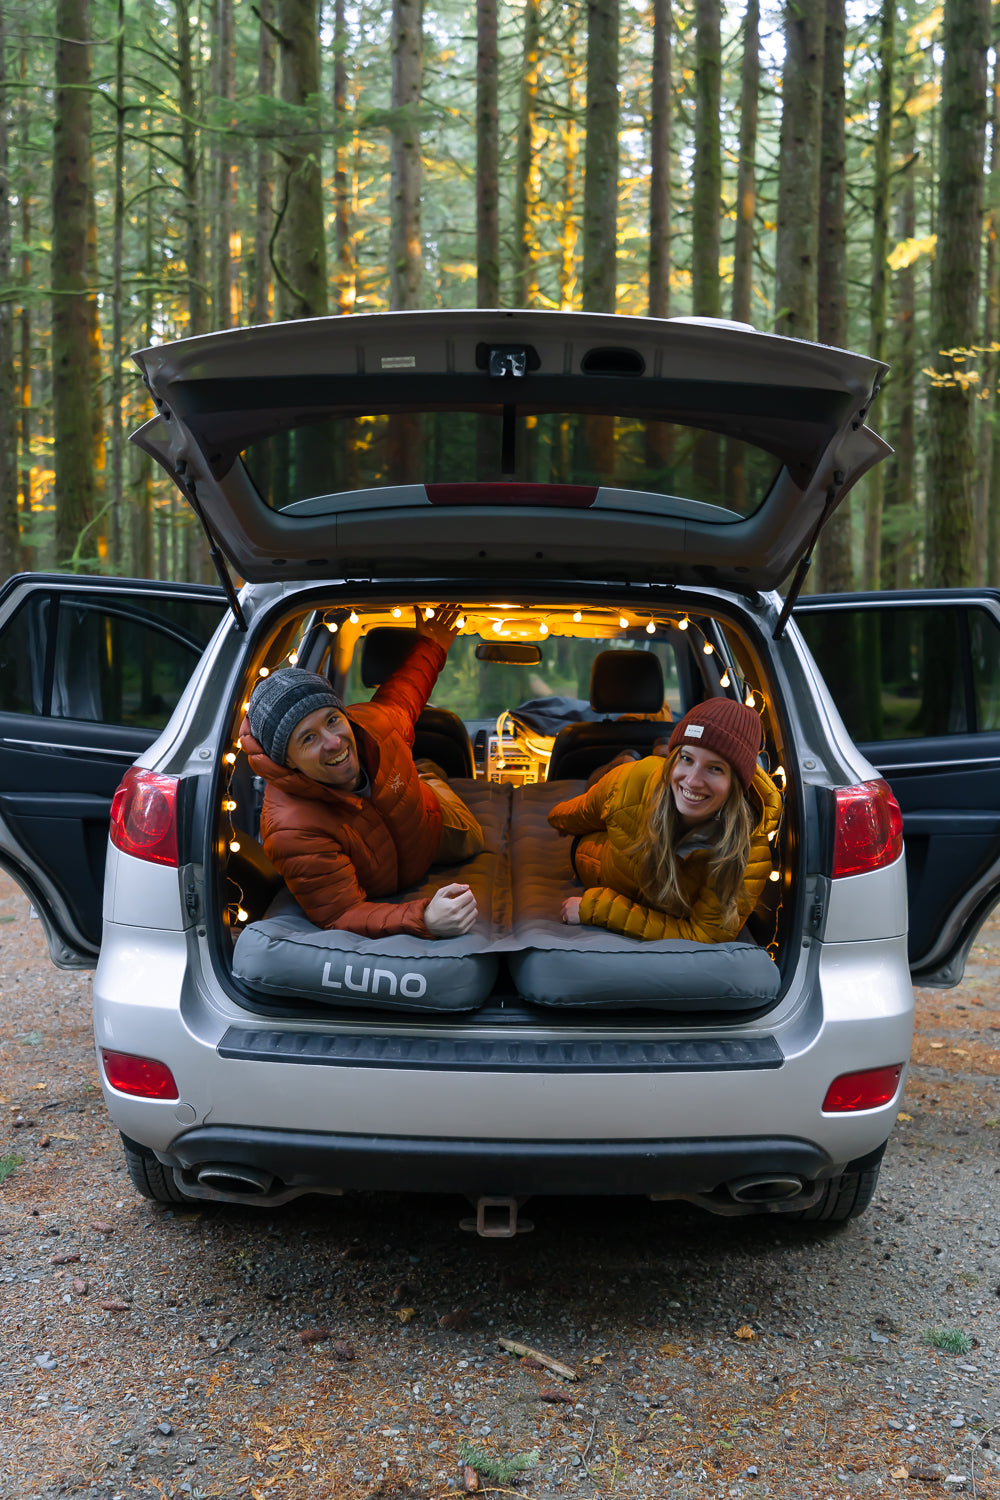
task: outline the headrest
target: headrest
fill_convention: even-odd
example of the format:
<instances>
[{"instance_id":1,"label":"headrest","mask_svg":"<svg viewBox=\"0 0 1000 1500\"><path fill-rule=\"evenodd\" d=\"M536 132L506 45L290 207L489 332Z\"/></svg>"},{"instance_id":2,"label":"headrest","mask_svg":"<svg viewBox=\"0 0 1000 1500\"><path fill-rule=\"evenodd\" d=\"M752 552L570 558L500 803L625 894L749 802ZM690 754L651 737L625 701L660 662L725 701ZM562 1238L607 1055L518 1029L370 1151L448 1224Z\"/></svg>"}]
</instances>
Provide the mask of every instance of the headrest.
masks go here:
<instances>
[{"instance_id":1,"label":"headrest","mask_svg":"<svg viewBox=\"0 0 1000 1500\"><path fill-rule=\"evenodd\" d=\"M387 627L375 627L364 636L361 661L361 679L364 687L375 688L385 682L406 660L417 638L417 630L412 627Z\"/></svg>"},{"instance_id":2,"label":"headrest","mask_svg":"<svg viewBox=\"0 0 1000 1500\"><path fill-rule=\"evenodd\" d=\"M608 650L597 654L592 665L589 702L595 711L606 714L617 713L650 714L660 712L664 701L664 682L659 659L653 653L640 650Z\"/></svg>"}]
</instances>

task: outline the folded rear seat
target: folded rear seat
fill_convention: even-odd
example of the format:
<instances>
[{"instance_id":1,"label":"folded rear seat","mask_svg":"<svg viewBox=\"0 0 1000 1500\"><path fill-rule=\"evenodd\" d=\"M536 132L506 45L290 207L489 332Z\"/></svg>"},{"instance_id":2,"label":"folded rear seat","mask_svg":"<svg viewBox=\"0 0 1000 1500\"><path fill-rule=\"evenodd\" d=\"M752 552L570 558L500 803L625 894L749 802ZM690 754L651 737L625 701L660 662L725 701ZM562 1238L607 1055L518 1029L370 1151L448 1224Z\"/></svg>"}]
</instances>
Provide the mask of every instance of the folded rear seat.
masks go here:
<instances>
[{"instance_id":1,"label":"folded rear seat","mask_svg":"<svg viewBox=\"0 0 1000 1500\"><path fill-rule=\"evenodd\" d=\"M512 936L506 943L510 971L521 997L534 1004L580 1008L736 1012L756 1009L776 999L781 975L766 950L748 942L702 944L680 940L644 942L590 926L568 926L560 921L563 898L581 893L570 863L571 840L549 826L546 815L552 806L583 791L584 782L562 781L519 787L513 793L511 827Z\"/></svg>"},{"instance_id":2,"label":"folded rear seat","mask_svg":"<svg viewBox=\"0 0 1000 1500\"><path fill-rule=\"evenodd\" d=\"M430 894L450 880L462 880L473 888L480 914L476 927L466 937L432 940L402 935L373 939L338 930L323 930L312 924L285 888L276 896L263 920L250 924L240 935L233 954L233 975L258 994L281 1003L294 998L348 1010L469 1011L483 1004L495 985L499 964L495 943L510 933L509 843L511 787L478 780L452 779L451 784L481 822L486 842L485 852L455 868L433 867L422 884L391 899L402 901Z\"/></svg>"}]
</instances>

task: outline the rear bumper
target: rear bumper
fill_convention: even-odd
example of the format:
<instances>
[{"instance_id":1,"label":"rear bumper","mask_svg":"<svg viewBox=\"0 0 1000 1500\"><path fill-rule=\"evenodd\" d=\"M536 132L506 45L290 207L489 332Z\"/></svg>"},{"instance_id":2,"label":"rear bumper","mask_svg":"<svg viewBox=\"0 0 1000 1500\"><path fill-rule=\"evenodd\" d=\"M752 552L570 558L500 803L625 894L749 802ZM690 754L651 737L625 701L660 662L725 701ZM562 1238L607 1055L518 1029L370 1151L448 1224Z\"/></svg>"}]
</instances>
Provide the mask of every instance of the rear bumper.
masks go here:
<instances>
[{"instance_id":1,"label":"rear bumper","mask_svg":"<svg viewBox=\"0 0 1000 1500\"><path fill-rule=\"evenodd\" d=\"M749 1177L799 1177L805 1184L830 1175L835 1168L828 1155L814 1144L793 1138L735 1138L608 1141L467 1140L356 1135L209 1126L192 1130L176 1138L169 1153L157 1152L161 1162L195 1176L206 1164L249 1167L273 1177L284 1188L298 1192L364 1190L436 1192L517 1197L532 1195L711 1195L730 1182Z\"/></svg>"}]
</instances>

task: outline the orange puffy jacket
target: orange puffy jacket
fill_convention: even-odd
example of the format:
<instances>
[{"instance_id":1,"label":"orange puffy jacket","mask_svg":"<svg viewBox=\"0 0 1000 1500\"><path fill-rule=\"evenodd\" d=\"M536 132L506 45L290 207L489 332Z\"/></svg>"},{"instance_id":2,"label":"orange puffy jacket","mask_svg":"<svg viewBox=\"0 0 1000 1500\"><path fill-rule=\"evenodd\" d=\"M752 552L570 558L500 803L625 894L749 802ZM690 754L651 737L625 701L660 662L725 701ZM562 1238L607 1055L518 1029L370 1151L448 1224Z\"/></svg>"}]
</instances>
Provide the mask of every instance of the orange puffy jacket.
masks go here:
<instances>
[{"instance_id":1,"label":"orange puffy jacket","mask_svg":"<svg viewBox=\"0 0 1000 1500\"><path fill-rule=\"evenodd\" d=\"M680 884L691 905L690 917L672 917L646 903L638 885L636 861L630 851L643 827L645 805L669 771L665 757L653 756L611 770L586 793L555 806L548 815L550 823L562 832L581 836L575 851L576 869L586 888L580 906L580 922L644 940L681 939L704 943L734 941L761 897L772 867L769 838L779 827L782 810L781 796L768 775L758 766L750 789L761 812L753 837L742 889L737 895L735 916L726 918L708 872L710 851L703 847L681 855Z\"/></svg>"},{"instance_id":2,"label":"orange puffy jacket","mask_svg":"<svg viewBox=\"0 0 1000 1500\"><path fill-rule=\"evenodd\" d=\"M429 898L397 903L380 900L422 880L439 846L442 822L440 806L432 791L420 780L412 757L413 730L447 657L442 648L428 638L419 637L405 663L380 686L370 702L350 706L344 711L355 733L359 755L372 783L370 797L332 789L271 760L254 737L245 717L239 736L252 770L267 782L261 821L261 839L268 856L311 921L321 928L336 928L375 938L401 933L430 938L422 917Z\"/></svg>"}]
</instances>

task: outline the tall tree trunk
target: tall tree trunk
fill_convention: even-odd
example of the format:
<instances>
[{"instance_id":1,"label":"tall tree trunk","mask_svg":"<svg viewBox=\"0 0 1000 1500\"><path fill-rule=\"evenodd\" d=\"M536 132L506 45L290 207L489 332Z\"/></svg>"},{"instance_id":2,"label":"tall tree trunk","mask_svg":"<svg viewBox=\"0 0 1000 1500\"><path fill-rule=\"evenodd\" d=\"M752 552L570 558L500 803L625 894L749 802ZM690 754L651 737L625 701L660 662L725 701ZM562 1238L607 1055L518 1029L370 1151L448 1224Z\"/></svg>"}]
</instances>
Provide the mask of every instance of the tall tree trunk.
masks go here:
<instances>
[{"instance_id":1,"label":"tall tree trunk","mask_svg":"<svg viewBox=\"0 0 1000 1500\"><path fill-rule=\"evenodd\" d=\"M125 205L125 23L124 0L118 0L116 16L114 194L112 270L111 398L110 404L111 436L111 484L110 488L111 514L110 534L111 571L118 574L125 571L123 560L124 525L123 463L124 447L124 399L122 306L123 302L123 252Z\"/></svg>"},{"instance_id":2,"label":"tall tree trunk","mask_svg":"<svg viewBox=\"0 0 1000 1500\"><path fill-rule=\"evenodd\" d=\"M56 99L52 175L52 355L53 437L56 500L55 551L57 565L87 569L81 560L89 548L84 533L93 520L94 491L90 341L87 278L89 219L90 120L89 81L89 20L87 0L55 0L56 55L55 62Z\"/></svg>"},{"instance_id":3,"label":"tall tree trunk","mask_svg":"<svg viewBox=\"0 0 1000 1500\"><path fill-rule=\"evenodd\" d=\"M213 227L215 274L214 323L217 328L230 328L238 322L236 302L238 268L232 255L234 178L236 168L230 138L220 132L213 136ZM216 101L226 109L226 125L232 125L231 111L235 85L234 28L233 0L215 0L213 33L214 53L212 71Z\"/></svg>"},{"instance_id":4,"label":"tall tree trunk","mask_svg":"<svg viewBox=\"0 0 1000 1500\"><path fill-rule=\"evenodd\" d=\"M535 219L538 204L537 103L539 72L539 55L541 40L539 0L524 0L524 24L519 102L515 188L515 223L514 304L530 308L537 298L537 245Z\"/></svg>"},{"instance_id":5,"label":"tall tree trunk","mask_svg":"<svg viewBox=\"0 0 1000 1500\"><path fill-rule=\"evenodd\" d=\"M844 57L846 33L845 0L826 0L822 90L818 251L817 339L822 343L845 348L848 342L847 276L847 230L845 208L846 161L845 128L846 107ZM822 592L851 591L853 583L851 503L848 497L833 514L821 534L817 550L816 588Z\"/></svg>"},{"instance_id":6,"label":"tall tree trunk","mask_svg":"<svg viewBox=\"0 0 1000 1500\"><path fill-rule=\"evenodd\" d=\"M253 261L254 265L250 314L251 323L267 322L271 316L272 275L268 247L273 226L272 184L273 154L265 140L261 139L256 148L256 176ZM276 77L276 50L273 30L273 0L260 0L257 7L259 16L258 43L257 92L261 98L271 98L274 92ZM341 8L344 0L338 0Z\"/></svg>"},{"instance_id":7,"label":"tall tree trunk","mask_svg":"<svg viewBox=\"0 0 1000 1500\"><path fill-rule=\"evenodd\" d=\"M760 50L759 30L760 14L759 0L748 0L744 21L739 140L739 156L731 313L734 320L752 322L753 255L756 208L756 154L759 104Z\"/></svg>"},{"instance_id":8,"label":"tall tree trunk","mask_svg":"<svg viewBox=\"0 0 1000 1500\"><path fill-rule=\"evenodd\" d=\"M420 199L421 191L421 148L418 117L422 88L423 0L393 0L392 19L392 106L394 115L391 143L390 170L390 307L405 310L419 307L422 259Z\"/></svg>"},{"instance_id":9,"label":"tall tree trunk","mask_svg":"<svg viewBox=\"0 0 1000 1500\"><path fill-rule=\"evenodd\" d=\"M913 264L900 268L894 279L892 342L890 357L893 376L887 388L887 428L894 451L885 468L881 581L887 587L906 588L912 581L915 526L912 517L916 503L915 470L916 433L915 428L916 348L916 272ZM898 146L903 160L912 163L904 171L898 191L895 222L895 238L899 241L915 238L917 223L915 176L912 164L915 160L915 128L911 117L904 113Z\"/></svg>"},{"instance_id":10,"label":"tall tree trunk","mask_svg":"<svg viewBox=\"0 0 1000 1500\"><path fill-rule=\"evenodd\" d=\"M671 226L672 82L671 78L672 0L652 0L653 44L650 105L649 269L648 310L650 316L661 318L669 316L670 300Z\"/></svg>"},{"instance_id":11,"label":"tall tree trunk","mask_svg":"<svg viewBox=\"0 0 1000 1500\"><path fill-rule=\"evenodd\" d=\"M939 158L938 234L931 293L931 358L939 379L932 379L928 397L926 584L930 586L965 586L973 583L973 491L975 452L972 416L974 395L955 379L953 363L939 351L968 348L977 343L983 176L986 114L986 55L989 42L990 0L945 0L943 30L944 55Z\"/></svg>"},{"instance_id":12,"label":"tall tree trunk","mask_svg":"<svg viewBox=\"0 0 1000 1500\"><path fill-rule=\"evenodd\" d=\"M351 138L347 100L349 35L347 27L345 0L335 0L334 17L334 209L336 273L335 278L337 313L346 314L352 310L356 297L357 268L355 264L349 165Z\"/></svg>"},{"instance_id":13,"label":"tall tree trunk","mask_svg":"<svg viewBox=\"0 0 1000 1500\"><path fill-rule=\"evenodd\" d=\"M882 0L879 45L878 123L875 147L872 237L872 261L869 309L870 332L869 351L875 359L885 360L887 348L889 225L892 173L893 82L894 78L896 0ZM865 520L863 586L870 591L881 588L882 520L884 488L884 466L878 464L865 478Z\"/></svg>"},{"instance_id":14,"label":"tall tree trunk","mask_svg":"<svg viewBox=\"0 0 1000 1500\"><path fill-rule=\"evenodd\" d=\"M814 339L816 326L819 163L825 15L820 6L785 0L784 38L785 56L782 79L782 109L780 133L775 285L775 330L780 333L804 339Z\"/></svg>"},{"instance_id":15,"label":"tall tree trunk","mask_svg":"<svg viewBox=\"0 0 1000 1500\"><path fill-rule=\"evenodd\" d=\"M614 312L616 301L619 98L618 91L619 20L618 0L588 0L587 80L582 283L582 306L585 311Z\"/></svg>"},{"instance_id":16,"label":"tall tree trunk","mask_svg":"<svg viewBox=\"0 0 1000 1500\"><path fill-rule=\"evenodd\" d=\"M18 400L19 408L18 456L19 484L22 523L29 523L33 506L32 483L32 377L34 364L32 341L32 311L30 298L25 294L21 306L19 321L19 362ZM20 192L20 212L21 248L20 269L21 283L24 288L31 286L32 207L33 185L30 168L30 128L31 114L27 91L23 86L27 77L27 47L24 24L22 20L19 72L22 90L18 113L19 134L22 158ZM21 560L25 568L34 568L34 546L22 543Z\"/></svg>"},{"instance_id":17,"label":"tall tree trunk","mask_svg":"<svg viewBox=\"0 0 1000 1500\"><path fill-rule=\"evenodd\" d=\"M721 198L721 0L696 0L695 81L696 98L694 176L692 203L692 310L695 315L718 317L721 311L719 272Z\"/></svg>"},{"instance_id":18,"label":"tall tree trunk","mask_svg":"<svg viewBox=\"0 0 1000 1500\"><path fill-rule=\"evenodd\" d=\"M998 236L1000 232L1000 48L995 48L992 85L990 173L987 182L987 210L984 227L986 241L983 322L983 345L992 352L985 355L982 390L978 405L976 523L976 556L980 563L979 583L995 585L1000 577L1000 451L1000 396L1000 357L993 348L1000 337L1000 259L998 255Z\"/></svg>"},{"instance_id":19,"label":"tall tree trunk","mask_svg":"<svg viewBox=\"0 0 1000 1500\"><path fill-rule=\"evenodd\" d=\"M477 206L477 305L482 308L498 306L500 301L499 167L498 62L498 29L496 0L477 0L476 184Z\"/></svg>"},{"instance_id":20,"label":"tall tree trunk","mask_svg":"<svg viewBox=\"0 0 1000 1500\"><path fill-rule=\"evenodd\" d=\"M0 579L20 569L20 540L17 498L16 459L17 405L14 365L13 302L0 296ZM7 45L3 10L0 6L0 288L9 285L12 241L11 200L9 188L8 98Z\"/></svg>"},{"instance_id":21,"label":"tall tree trunk","mask_svg":"<svg viewBox=\"0 0 1000 1500\"><path fill-rule=\"evenodd\" d=\"M192 49L188 0L175 0L175 19L177 43L177 70L181 140L183 211L185 230L185 261L188 309L188 333L195 335L208 331L209 325L201 193L201 157L197 125L197 94Z\"/></svg>"},{"instance_id":22,"label":"tall tree trunk","mask_svg":"<svg viewBox=\"0 0 1000 1500\"><path fill-rule=\"evenodd\" d=\"M561 129L563 152L562 204L559 225L559 260L558 271L559 305L562 310L572 310L576 302L577 276L577 248L579 233L579 215L577 209L577 181L580 135L578 88L574 74L570 71L566 80L565 119Z\"/></svg>"}]
</instances>

